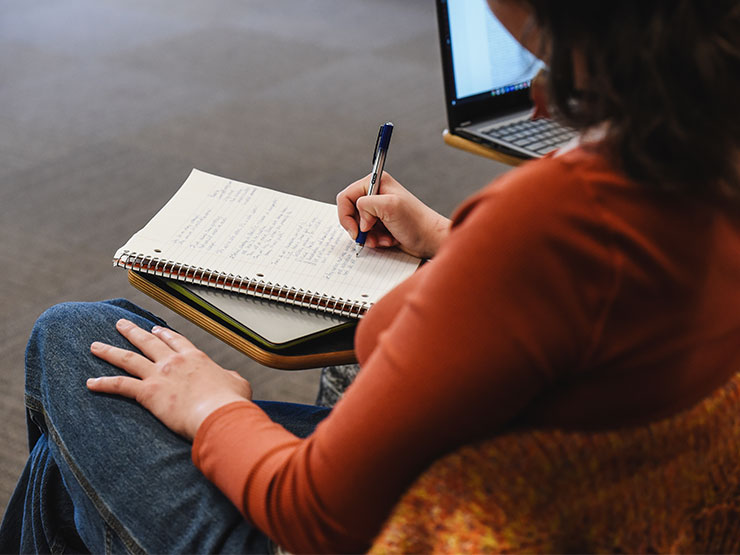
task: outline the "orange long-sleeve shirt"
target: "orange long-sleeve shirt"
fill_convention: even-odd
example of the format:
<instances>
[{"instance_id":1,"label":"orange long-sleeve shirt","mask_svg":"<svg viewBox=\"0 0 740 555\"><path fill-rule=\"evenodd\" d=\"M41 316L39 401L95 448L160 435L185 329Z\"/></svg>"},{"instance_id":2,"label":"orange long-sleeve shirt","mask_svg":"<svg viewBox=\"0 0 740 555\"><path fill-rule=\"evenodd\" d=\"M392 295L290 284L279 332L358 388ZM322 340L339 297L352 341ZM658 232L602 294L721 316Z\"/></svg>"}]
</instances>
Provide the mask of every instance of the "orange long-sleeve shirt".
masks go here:
<instances>
[{"instance_id":1,"label":"orange long-sleeve shirt","mask_svg":"<svg viewBox=\"0 0 740 555\"><path fill-rule=\"evenodd\" d=\"M302 441L275 424L255 405L247 401L228 405L209 416L198 431L193 447L193 462L239 507L248 519L291 552L364 550L405 488L435 459L463 444L494 435L513 426L559 426L569 428L601 428L645 422L691 406L740 369L740 209L738 205L653 192L618 175L599 154L579 148L565 154L530 163L502 177L468 201L454 214L452 232L435 258L375 305L361 322L356 335L356 348L362 369L353 385L311 437Z\"/></svg>"}]
</instances>

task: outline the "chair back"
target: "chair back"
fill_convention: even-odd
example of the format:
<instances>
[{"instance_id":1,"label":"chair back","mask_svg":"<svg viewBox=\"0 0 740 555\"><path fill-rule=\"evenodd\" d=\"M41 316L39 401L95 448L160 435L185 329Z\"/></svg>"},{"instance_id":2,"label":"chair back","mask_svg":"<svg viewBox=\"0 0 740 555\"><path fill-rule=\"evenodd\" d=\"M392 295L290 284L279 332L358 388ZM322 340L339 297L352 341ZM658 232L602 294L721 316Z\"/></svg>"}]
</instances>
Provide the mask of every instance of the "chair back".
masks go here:
<instances>
[{"instance_id":1,"label":"chair back","mask_svg":"<svg viewBox=\"0 0 740 555\"><path fill-rule=\"evenodd\" d=\"M592 433L543 430L513 432L475 445L466 446L434 463L401 498L374 544L371 553L471 553L498 552L534 553L653 552L740 553L740 373L725 385L692 408L671 417L639 427Z\"/></svg>"}]
</instances>

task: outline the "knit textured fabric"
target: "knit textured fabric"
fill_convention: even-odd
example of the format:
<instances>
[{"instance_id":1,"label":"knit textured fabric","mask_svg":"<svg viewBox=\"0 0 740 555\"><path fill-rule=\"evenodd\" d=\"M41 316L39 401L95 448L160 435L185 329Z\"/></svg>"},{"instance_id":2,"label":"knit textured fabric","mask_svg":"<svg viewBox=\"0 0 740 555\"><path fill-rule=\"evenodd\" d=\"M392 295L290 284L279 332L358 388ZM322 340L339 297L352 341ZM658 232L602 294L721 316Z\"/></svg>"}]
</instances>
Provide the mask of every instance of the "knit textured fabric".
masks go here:
<instances>
[{"instance_id":1,"label":"knit textured fabric","mask_svg":"<svg viewBox=\"0 0 740 555\"><path fill-rule=\"evenodd\" d=\"M358 364L348 364L346 365L332 366L322 368L320 376L319 387L315 404L319 406L328 407L333 407L343 396L345 391L354 380L361 369Z\"/></svg>"},{"instance_id":2,"label":"knit textured fabric","mask_svg":"<svg viewBox=\"0 0 740 555\"><path fill-rule=\"evenodd\" d=\"M528 431L513 432L457 451L434 463L403 496L372 547L372 553L478 553L493 552L526 553L603 552L740 553L740 374L736 374L727 384L690 409L644 426L602 432Z\"/></svg>"}]
</instances>

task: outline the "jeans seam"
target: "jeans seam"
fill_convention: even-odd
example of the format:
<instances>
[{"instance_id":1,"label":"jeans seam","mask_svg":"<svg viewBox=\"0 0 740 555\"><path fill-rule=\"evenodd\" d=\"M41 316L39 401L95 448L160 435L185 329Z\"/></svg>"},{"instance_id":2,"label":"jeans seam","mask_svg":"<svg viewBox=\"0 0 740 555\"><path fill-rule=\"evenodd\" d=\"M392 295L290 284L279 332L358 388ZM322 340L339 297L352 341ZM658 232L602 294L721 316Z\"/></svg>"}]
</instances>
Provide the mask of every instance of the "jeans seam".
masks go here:
<instances>
[{"instance_id":1,"label":"jeans seam","mask_svg":"<svg viewBox=\"0 0 740 555\"><path fill-rule=\"evenodd\" d=\"M69 547L63 538L58 537L54 537L50 543L49 550L52 555L62 555L70 551Z\"/></svg>"},{"instance_id":2,"label":"jeans seam","mask_svg":"<svg viewBox=\"0 0 740 555\"><path fill-rule=\"evenodd\" d=\"M25 406L30 409L44 414L44 408L42 402L35 398L27 394L25 396Z\"/></svg>"},{"instance_id":3,"label":"jeans seam","mask_svg":"<svg viewBox=\"0 0 740 555\"><path fill-rule=\"evenodd\" d=\"M60 555L64 554L65 550L64 544L59 541L58 538L54 538L51 543L49 547L50 553L54 555Z\"/></svg>"},{"instance_id":4,"label":"jeans seam","mask_svg":"<svg viewBox=\"0 0 740 555\"><path fill-rule=\"evenodd\" d=\"M113 533L110 527L106 524L104 524L104 532L105 536L104 541L105 545L104 549L105 551L105 555L111 555L113 552L112 545L113 541L112 534Z\"/></svg>"},{"instance_id":5,"label":"jeans seam","mask_svg":"<svg viewBox=\"0 0 740 555\"><path fill-rule=\"evenodd\" d=\"M110 509L99 496L76 465L63 443L58 433L52 424L40 402L38 407L29 407L43 414L50 438L58 448L67 465L85 494L92 503L104 522L105 529L118 535L128 552L134 554L145 554L146 550L137 542L131 534L115 517ZM108 548L108 534L106 534L106 551ZM29 399L36 401L35 399L27 397L27 404Z\"/></svg>"}]
</instances>

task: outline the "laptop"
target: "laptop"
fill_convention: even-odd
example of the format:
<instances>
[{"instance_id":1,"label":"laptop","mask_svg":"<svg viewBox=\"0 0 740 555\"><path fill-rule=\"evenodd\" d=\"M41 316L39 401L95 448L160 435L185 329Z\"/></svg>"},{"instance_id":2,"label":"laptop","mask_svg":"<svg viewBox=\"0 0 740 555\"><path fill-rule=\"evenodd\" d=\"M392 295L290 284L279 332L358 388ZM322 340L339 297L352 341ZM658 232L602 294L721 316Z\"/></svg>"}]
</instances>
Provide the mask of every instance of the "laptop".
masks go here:
<instances>
[{"instance_id":1,"label":"laptop","mask_svg":"<svg viewBox=\"0 0 740 555\"><path fill-rule=\"evenodd\" d=\"M449 132L521 158L538 158L564 145L576 135L574 131L549 119L532 120L533 107L530 97L531 81L544 64L520 45L492 14L485 0L436 0Z\"/></svg>"}]
</instances>

